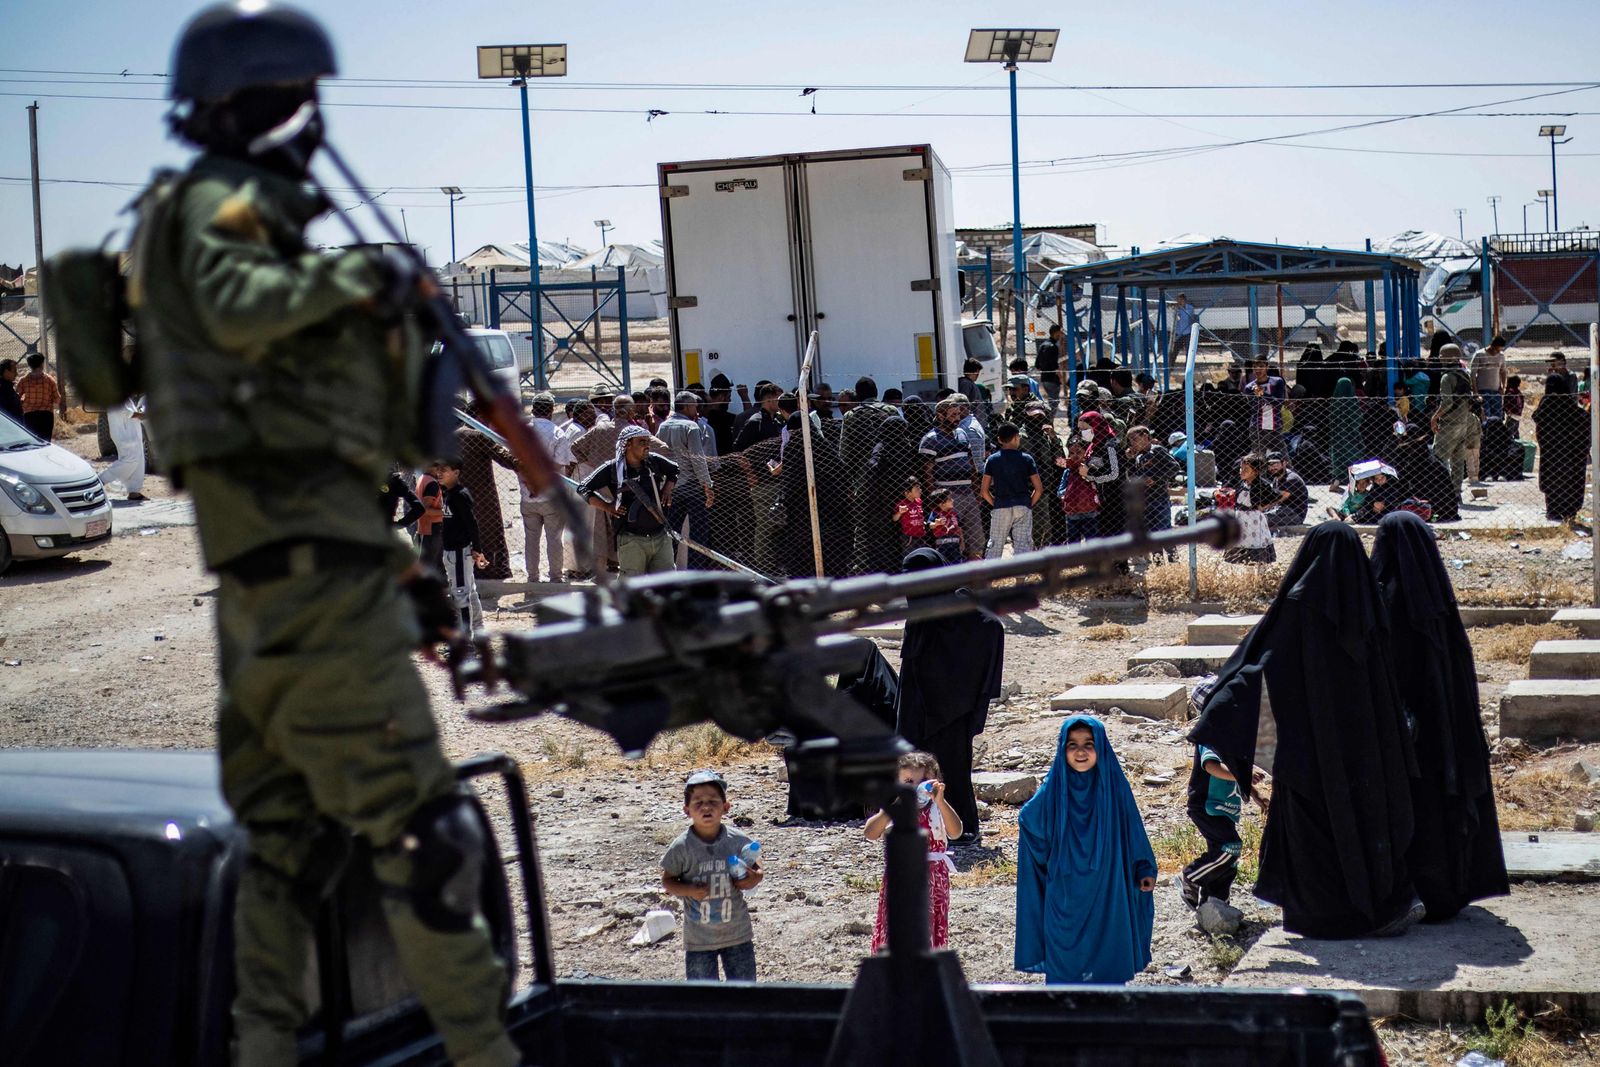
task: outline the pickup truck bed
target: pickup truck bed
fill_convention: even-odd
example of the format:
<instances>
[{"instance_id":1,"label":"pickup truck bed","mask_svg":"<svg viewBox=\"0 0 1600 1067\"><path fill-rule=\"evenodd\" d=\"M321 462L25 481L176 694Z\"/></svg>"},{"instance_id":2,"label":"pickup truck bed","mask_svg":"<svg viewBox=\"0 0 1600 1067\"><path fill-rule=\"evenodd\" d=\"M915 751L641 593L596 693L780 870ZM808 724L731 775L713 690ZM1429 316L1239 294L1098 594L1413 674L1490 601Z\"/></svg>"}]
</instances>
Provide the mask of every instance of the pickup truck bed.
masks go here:
<instances>
[{"instance_id":1,"label":"pickup truck bed","mask_svg":"<svg viewBox=\"0 0 1600 1067\"><path fill-rule=\"evenodd\" d=\"M242 841L218 790L215 759L209 752L0 751L0 1048L9 1067L91 1063L101 1067L226 1065L228 1004L231 997L231 908ZM1167 989L995 986L975 991L984 1019L1007 1067L1078 1064L1379 1064L1382 1056L1360 1000L1348 994ZM823 1063L851 987L770 983L717 986L676 982L552 981L538 973L513 998L508 1021L529 1062L552 1066ZM363 870L358 862L318 928L317 965L307 976L307 992L322 1006L302 1041L303 1062L366 1065L445 1063L423 1015L398 982L385 929L364 908ZM512 953L509 883L496 861L486 906L504 951ZM543 930L542 901L533 893L529 929Z\"/></svg>"}]
</instances>

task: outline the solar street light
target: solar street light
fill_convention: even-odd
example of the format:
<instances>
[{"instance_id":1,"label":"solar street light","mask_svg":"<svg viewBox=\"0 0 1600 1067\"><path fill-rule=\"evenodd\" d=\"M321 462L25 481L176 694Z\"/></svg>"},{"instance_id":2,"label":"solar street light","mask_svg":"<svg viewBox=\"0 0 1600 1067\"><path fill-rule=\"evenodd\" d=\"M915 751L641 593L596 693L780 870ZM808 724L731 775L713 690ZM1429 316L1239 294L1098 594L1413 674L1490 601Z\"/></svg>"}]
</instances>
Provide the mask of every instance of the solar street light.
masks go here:
<instances>
[{"instance_id":1,"label":"solar street light","mask_svg":"<svg viewBox=\"0 0 1600 1067\"><path fill-rule=\"evenodd\" d=\"M1570 137L1560 140L1565 135L1567 127L1563 124L1540 126L1539 136L1550 138L1552 188L1549 192L1550 197L1548 207L1553 216L1553 228L1559 232L1559 207L1557 193L1556 146L1571 141ZM1547 220L1547 229L1551 228L1549 220Z\"/></svg>"},{"instance_id":2,"label":"solar street light","mask_svg":"<svg viewBox=\"0 0 1600 1067\"><path fill-rule=\"evenodd\" d=\"M988 29L971 30L964 58L966 62L1003 64L1009 76L1013 191L1013 272L1014 328L1017 355L1026 358L1024 333L1027 273L1023 256L1020 214L1020 173L1017 89L1017 71L1019 62L1046 63L1052 60L1060 29Z\"/></svg>"},{"instance_id":3,"label":"solar street light","mask_svg":"<svg viewBox=\"0 0 1600 1067\"><path fill-rule=\"evenodd\" d=\"M477 46L477 78L491 80L509 78L519 90L521 104L530 259L529 290L529 315L534 348L534 383L541 390L547 385L539 285L539 262L531 155L531 135L527 83L529 78L559 77L567 75L567 44L524 44Z\"/></svg>"}]
</instances>

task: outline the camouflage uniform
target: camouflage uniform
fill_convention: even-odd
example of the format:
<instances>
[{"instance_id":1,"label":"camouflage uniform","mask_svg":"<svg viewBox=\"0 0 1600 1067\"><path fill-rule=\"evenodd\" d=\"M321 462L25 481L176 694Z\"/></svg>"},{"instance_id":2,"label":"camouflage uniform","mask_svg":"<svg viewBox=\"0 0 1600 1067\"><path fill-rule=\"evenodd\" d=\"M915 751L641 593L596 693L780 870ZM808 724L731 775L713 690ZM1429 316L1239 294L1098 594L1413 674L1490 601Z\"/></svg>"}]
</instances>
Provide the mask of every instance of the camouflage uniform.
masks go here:
<instances>
[{"instance_id":1,"label":"camouflage uniform","mask_svg":"<svg viewBox=\"0 0 1600 1067\"><path fill-rule=\"evenodd\" d=\"M218 732L224 794L250 839L236 904L237 997L234 1018L240 1064L294 1063L296 1032L307 1022L306 978L316 905L341 868L350 830L370 841L385 914L406 975L458 1064L516 1064L519 1058L502 1027L506 974L479 914L451 932L422 920L415 902L412 817L456 788L411 655L422 634L398 577L413 559L379 510L372 491L406 448L421 355L414 331L383 322L371 309L384 277L372 252L318 253L307 248L302 231L327 206L304 185L250 164L207 153L179 178L158 181L141 203L130 292L144 352L150 428L171 473L194 498L203 561L219 575L217 621L221 683Z\"/></svg>"}]
</instances>

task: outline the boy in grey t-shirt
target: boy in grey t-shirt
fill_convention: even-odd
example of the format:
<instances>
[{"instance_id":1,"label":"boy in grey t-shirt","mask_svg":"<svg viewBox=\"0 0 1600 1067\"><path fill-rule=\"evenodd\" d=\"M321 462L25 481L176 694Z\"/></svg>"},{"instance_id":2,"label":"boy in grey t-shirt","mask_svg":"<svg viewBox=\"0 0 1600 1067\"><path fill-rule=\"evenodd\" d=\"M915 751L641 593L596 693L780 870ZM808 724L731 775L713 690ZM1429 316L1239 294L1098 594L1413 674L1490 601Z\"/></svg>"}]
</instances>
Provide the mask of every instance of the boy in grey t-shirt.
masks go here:
<instances>
[{"instance_id":1,"label":"boy in grey t-shirt","mask_svg":"<svg viewBox=\"0 0 1600 1067\"><path fill-rule=\"evenodd\" d=\"M726 783L718 772L703 771L692 774L686 782L684 812L691 820L690 827L670 844L661 860L664 890L684 899L684 937L686 977L692 980L718 980L718 959L726 980L755 981L756 972L752 927L742 892L758 885L765 875L757 863L743 879L732 879L728 862L752 840L722 824L731 807L726 800Z\"/></svg>"}]
</instances>

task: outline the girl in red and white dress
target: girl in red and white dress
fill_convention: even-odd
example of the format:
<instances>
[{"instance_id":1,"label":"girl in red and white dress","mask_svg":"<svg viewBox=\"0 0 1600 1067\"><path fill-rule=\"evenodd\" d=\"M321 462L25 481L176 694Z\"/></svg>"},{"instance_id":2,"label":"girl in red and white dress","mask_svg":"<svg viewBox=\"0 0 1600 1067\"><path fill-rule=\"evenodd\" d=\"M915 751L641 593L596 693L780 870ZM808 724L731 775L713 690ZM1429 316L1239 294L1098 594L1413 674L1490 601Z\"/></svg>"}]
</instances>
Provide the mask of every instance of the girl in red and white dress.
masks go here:
<instances>
[{"instance_id":1,"label":"girl in red and white dress","mask_svg":"<svg viewBox=\"0 0 1600 1067\"><path fill-rule=\"evenodd\" d=\"M949 926L950 876L955 866L948 852L948 840L961 836L963 829L960 818L944 797L945 788L937 760L930 753L918 751L902 756L899 761L899 780L901 784L917 787L919 824L929 837L928 865L931 946L936 949L947 947ZM871 946L875 954L887 945L887 879L881 884ZM866 821L865 834L869 840L880 840L890 825L890 817L887 811L881 810Z\"/></svg>"}]
</instances>

